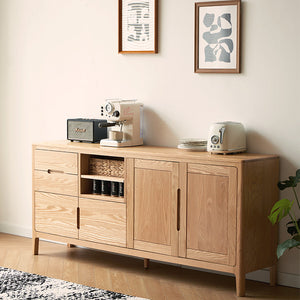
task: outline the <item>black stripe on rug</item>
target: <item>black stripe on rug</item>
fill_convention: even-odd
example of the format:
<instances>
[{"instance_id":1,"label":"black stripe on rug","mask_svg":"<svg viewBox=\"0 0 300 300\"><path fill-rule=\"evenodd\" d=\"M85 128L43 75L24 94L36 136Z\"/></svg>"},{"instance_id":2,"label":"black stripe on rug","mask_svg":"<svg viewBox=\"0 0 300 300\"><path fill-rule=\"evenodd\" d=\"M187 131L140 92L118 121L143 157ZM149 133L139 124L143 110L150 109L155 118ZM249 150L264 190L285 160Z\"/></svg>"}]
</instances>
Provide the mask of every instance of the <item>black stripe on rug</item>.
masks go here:
<instances>
[{"instance_id":1,"label":"black stripe on rug","mask_svg":"<svg viewBox=\"0 0 300 300\"><path fill-rule=\"evenodd\" d=\"M7 268L0 267L0 299L6 300L11 299L37 299L41 300L48 299L46 300L66 299L70 300L85 299L90 299L105 300L109 299L124 300L147 300L143 298L140 298L100 289L90 287L61 280L35 274L28 273Z\"/></svg>"}]
</instances>

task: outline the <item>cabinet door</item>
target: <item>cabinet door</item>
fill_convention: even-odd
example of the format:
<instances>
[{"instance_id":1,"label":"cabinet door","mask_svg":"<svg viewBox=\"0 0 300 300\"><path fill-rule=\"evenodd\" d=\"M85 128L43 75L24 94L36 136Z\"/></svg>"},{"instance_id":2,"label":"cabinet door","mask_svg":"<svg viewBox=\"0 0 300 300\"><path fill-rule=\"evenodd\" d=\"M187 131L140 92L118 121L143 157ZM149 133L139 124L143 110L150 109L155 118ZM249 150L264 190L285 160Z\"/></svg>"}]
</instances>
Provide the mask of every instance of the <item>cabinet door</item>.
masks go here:
<instances>
[{"instance_id":1,"label":"cabinet door","mask_svg":"<svg viewBox=\"0 0 300 300\"><path fill-rule=\"evenodd\" d=\"M77 220L77 216L78 198L69 196L47 193L35 192L34 208L35 226L35 230L41 232L59 235L74 238L78 238Z\"/></svg>"},{"instance_id":2,"label":"cabinet door","mask_svg":"<svg viewBox=\"0 0 300 300\"><path fill-rule=\"evenodd\" d=\"M235 265L236 233L236 209L237 187L237 173L236 168L232 167L219 166L195 164L188 164L187 185L187 200L186 241L187 248L186 253L187 258L189 258L222 264Z\"/></svg>"},{"instance_id":3,"label":"cabinet door","mask_svg":"<svg viewBox=\"0 0 300 300\"><path fill-rule=\"evenodd\" d=\"M177 206L178 172L178 164L173 162L146 160L135 159L134 167L133 218L133 247L136 249L170 255L178 255Z\"/></svg>"},{"instance_id":4,"label":"cabinet door","mask_svg":"<svg viewBox=\"0 0 300 300\"><path fill-rule=\"evenodd\" d=\"M126 205L123 203L118 203L106 201L93 200L81 198L79 199L80 209L80 223L79 238L83 240L90 241L124 247L126 247Z\"/></svg>"}]
</instances>

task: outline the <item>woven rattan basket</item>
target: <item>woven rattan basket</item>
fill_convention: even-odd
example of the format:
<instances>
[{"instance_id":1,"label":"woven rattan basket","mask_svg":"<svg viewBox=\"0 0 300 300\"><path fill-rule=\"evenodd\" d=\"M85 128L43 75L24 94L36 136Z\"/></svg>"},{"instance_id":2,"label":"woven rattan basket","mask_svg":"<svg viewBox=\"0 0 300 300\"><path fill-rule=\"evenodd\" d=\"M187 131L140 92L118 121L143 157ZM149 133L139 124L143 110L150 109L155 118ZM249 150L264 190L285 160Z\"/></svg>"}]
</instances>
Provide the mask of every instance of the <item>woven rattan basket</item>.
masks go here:
<instances>
[{"instance_id":1,"label":"woven rattan basket","mask_svg":"<svg viewBox=\"0 0 300 300\"><path fill-rule=\"evenodd\" d=\"M124 177L124 161L122 160L108 159L92 158L91 156L89 164L89 173L92 175L97 175L115 177Z\"/></svg>"}]
</instances>

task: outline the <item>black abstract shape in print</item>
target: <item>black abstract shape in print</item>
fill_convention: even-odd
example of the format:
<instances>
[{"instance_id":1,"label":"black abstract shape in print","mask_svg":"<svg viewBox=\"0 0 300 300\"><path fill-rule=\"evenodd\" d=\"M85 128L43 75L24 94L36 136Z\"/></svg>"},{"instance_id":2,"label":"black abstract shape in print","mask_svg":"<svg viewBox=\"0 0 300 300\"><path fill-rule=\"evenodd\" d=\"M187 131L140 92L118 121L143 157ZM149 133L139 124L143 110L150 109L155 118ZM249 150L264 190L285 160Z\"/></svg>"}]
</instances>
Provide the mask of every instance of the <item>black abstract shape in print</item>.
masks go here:
<instances>
[{"instance_id":1,"label":"black abstract shape in print","mask_svg":"<svg viewBox=\"0 0 300 300\"><path fill-rule=\"evenodd\" d=\"M127 39L128 41L133 42L148 41L150 38L150 28L149 24L150 22L149 1L143 1L145 2L133 3L128 4L127 13L127 24L128 22L127 29L128 34Z\"/></svg>"},{"instance_id":2,"label":"black abstract shape in print","mask_svg":"<svg viewBox=\"0 0 300 300\"><path fill-rule=\"evenodd\" d=\"M219 61L229 63L232 61L230 56L232 52L234 47L232 39L228 38L224 39L231 36L232 32L231 13L225 13L220 16L215 20L215 14L210 14L206 13L203 19L203 24L210 29L203 33L203 39L209 44L204 48L205 56L205 61L210 62Z\"/></svg>"}]
</instances>

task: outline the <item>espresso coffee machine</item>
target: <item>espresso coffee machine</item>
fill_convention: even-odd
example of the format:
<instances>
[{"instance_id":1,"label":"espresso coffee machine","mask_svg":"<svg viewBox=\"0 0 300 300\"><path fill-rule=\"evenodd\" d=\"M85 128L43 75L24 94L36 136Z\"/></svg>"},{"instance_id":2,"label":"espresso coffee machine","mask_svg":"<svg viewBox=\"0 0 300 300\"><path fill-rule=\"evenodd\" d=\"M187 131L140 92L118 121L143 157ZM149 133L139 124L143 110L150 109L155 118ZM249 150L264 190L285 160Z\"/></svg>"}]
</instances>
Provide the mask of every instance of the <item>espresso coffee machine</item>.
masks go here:
<instances>
[{"instance_id":1,"label":"espresso coffee machine","mask_svg":"<svg viewBox=\"0 0 300 300\"><path fill-rule=\"evenodd\" d=\"M101 119L107 120L107 123L102 123L98 125L101 127L108 127L108 139L102 139L100 142L100 146L120 147L135 146L143 144L142 128L142 115L143 105L135 100L107 100L101 107Z\"/></svg>"}]
</instances>

